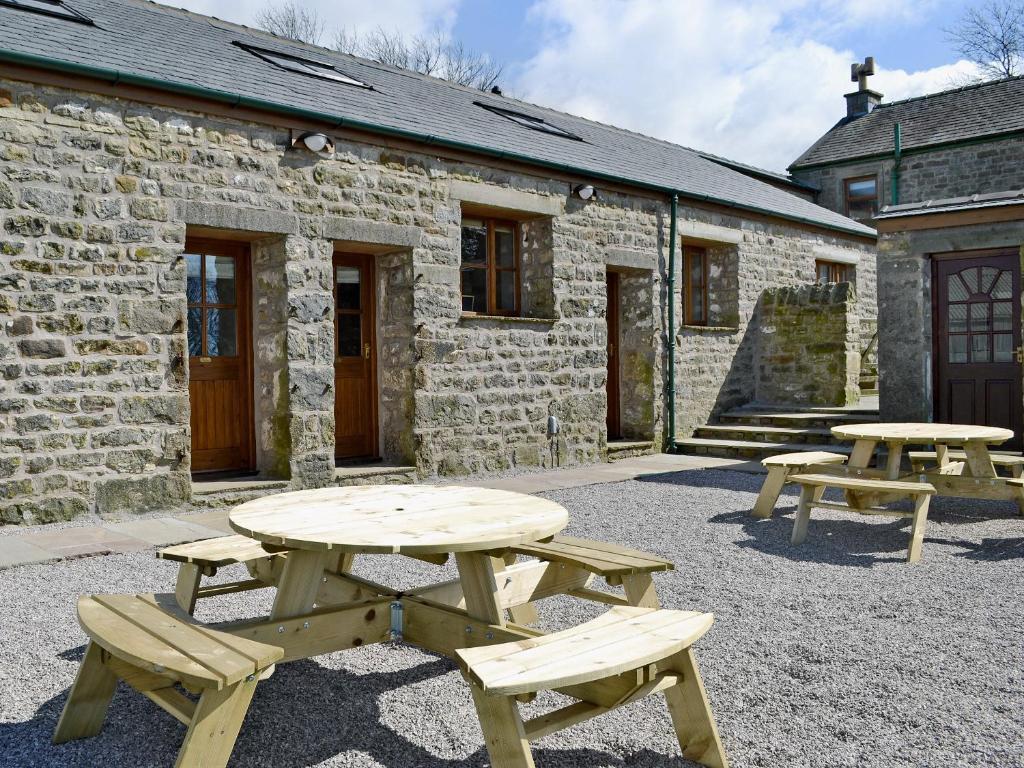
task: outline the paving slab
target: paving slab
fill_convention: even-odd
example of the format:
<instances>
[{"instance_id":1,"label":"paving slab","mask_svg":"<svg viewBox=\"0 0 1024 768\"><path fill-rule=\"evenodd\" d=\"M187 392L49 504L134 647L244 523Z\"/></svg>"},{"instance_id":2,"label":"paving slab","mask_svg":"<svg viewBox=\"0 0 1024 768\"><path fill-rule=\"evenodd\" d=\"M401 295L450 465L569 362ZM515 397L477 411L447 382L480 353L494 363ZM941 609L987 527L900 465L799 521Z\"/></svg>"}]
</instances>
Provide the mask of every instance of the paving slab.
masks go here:
<instances>
[{"instance_id":1,"label":"paving slab","mask_svg":"<svg viewBox=\"0 0 1024 768\"><path fill-rule=\"evenodd\" d=\"M151 518L106 524L107 529L121 535L141 540L153 546L162 546L222 536L222 531L190 521L186 521L170 517Z\"/></svg>"},{"instance_id":2,"label":"paving slab","mask_svg":"<svg viewBox=\"0 0 1024 768\"><path fill-rule=\"evenodd\" d=\"M139 551L148 549L150 545L145 541L97 526L83 526L26 534L21 537L23 541L48 551L61 558L95 555L111 552L122 553Z\"/></svg>"},{"instance_id":3,"label":"paving slab","mask_svg":"<svg viewBox=\"0 0 1024 768\"><path fill-rule=\"evenodd\" d=\"M175 519L191 524L215 530L222 534L226 533L231 534L235 533L230 527L228 523L229 508L225 508L194 513L187 513L175 516Z\"/></svg>"},{"instance_id":4,"label":"paving slab","mask_svg":"<svg viewBox=\"0 0 1024 768\"><path fill-rule=\"evenodd\" d=\"M0 569L10 568L16 566L51 561L60 556L43 548L27 542L21 536L7 536L0 538Z\"/></svg>"}]
</instances>

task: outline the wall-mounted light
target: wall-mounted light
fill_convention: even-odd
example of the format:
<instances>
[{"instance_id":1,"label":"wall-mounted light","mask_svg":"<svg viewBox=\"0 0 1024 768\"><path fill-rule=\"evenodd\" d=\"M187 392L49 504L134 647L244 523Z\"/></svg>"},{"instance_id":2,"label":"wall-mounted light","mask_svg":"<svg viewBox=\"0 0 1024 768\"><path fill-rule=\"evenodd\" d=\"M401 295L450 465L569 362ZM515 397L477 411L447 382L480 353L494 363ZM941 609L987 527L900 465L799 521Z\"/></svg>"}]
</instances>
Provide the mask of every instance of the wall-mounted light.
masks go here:
<instances>
[{"instance_id":1,"label":"wall-mounted light","mask_svg":"<svg viewBox=\"0 0 1024 768\"><path fill-rule=\"evenodd\" d=\"M581 199L585 201L595 197L596 190L592 185L586 184L587 185L581 184L582 185L577 185L572 189L572 193Z\"/></svg>"},{"instance_id":2,"label":"wall-mounted light","mask_svg":"<svg viewBox=\"0 0 1024 768\"><path fill-rule=\"evenodd\" d=\"M293 148L301 149L305 149L316 154L334 154L334 143L327 135L317 132L304 132L293 138L292 143Z\"/></svg>"}]
</instances>

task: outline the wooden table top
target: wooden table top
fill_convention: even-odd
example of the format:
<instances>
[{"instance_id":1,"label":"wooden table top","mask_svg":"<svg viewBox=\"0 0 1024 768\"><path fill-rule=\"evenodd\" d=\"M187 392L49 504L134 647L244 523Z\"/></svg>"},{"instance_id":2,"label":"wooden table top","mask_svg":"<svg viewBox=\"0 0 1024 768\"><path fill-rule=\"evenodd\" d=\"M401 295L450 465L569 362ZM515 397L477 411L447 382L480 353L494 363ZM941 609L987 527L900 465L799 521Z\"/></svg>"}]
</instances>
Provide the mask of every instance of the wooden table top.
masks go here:
<instances>
[{"instance_id":1,"label":"wooden table top","mask_svg":"<svg viewBox=\"0 0 1024 768\"><path fill-rule=\"evenodd\" d=\"M970 425L934 423L866 423L833 427L831 433L842 439L856 440L863 439L882 441L900 441L918 443L960 444L973 441L996 444L1011 439L1014 433L1010 430L993 427Z\"/></svg>"},{"instance_id":2,"label":"wooden table top","mask_svg":"<svg viewBox=\"0 0 1024 768\"><path fill-rule=\"evenodd\" d=\"M560 504L537 497L508 491L452 486L406 485L377 485L327 488L284 493L256 499L236 507L229 515L230 526L237 532L263 542L286 547L311 550L337 550L353 552L423 554L474 551L501 548L554 536L568 524L568 513Z\"/></svg>"}]
</instances>

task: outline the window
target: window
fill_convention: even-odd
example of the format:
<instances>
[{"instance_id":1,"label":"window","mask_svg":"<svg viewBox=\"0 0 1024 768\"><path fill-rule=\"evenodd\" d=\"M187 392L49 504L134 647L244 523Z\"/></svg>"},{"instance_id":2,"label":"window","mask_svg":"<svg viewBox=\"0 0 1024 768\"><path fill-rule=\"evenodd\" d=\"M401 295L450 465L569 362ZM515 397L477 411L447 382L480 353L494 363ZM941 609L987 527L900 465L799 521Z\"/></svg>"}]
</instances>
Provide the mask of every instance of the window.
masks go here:
<instances>
[{"instance_id":1,"label":"window","mask_svg":"<svg viewBox=\"0 0 1024 768\"><path fill-rule=\"evenodd\" d=\"M0 6L8 6L31 12L52 16L82 23L92 25L92 20L76 10L70 7L60 0L0 0Z\"/></svg>"},{"instance_id":2,"label":"window","mask_svg":"<svg viewBox=\"0 0 1024 768\"><path fill-rule=\"evenodd\" d=\"M871 219L876 215L878 208L877 181L875 176L844 179L844 191L846 215L854 220L863 221Z\"/></svg>"},{"instance_id":3,"label":"window","mask_svg":"<svg viewBox=\"0 0 1024 768\"><path fill-rule=\"evenodd\" d=\"M476 105L528 128L577 141L583 141L582 138L566 130L547 122L542 118L511 110L477 101Z\"/></svg>"},{"instance_id":4,"label":"window","mask_svg":"<svg viewBox=\"0 0 1024 768\"><path fill-rule=\"evenodd\" d=\"M372 90L372 86L345 74L332 65L303 58L292 55L253 46L235 41L236 46L282 69L302 74L335 81L354 86Z\"/></svg>"},{"instance_id":5,"label":"window","mask_svg":"<svg viewBox=\"0 0 1024 768\"><path fill-rule=\"evenodd\" d=\"M238 355L238 334L240 317L236 275L236 257L229 255L217 255L206 253L189 253L185 255L186 261L186 288L188 307L187 341L190 357L233 357Z\"/></svg>"},{"instance_id":6,"label":"window","mask_svg":"<svg viewBox=\"0 0 1024 768\"><path fill-rule=\"evenodd\" d=\"M684 322L688 325L708 325L708 259L706 249L692 246L684 246L683 251L684 286Z\"/></svg>"},{"instance_id":7,"label":"window","mask_svg":"<svg viewBox=\"0 0 1024 768\"><path fill-rule=\"evenodd\" d=\"M462 222L461 265L461 280L462 312L495 315L514 315L519 313L519 231L516 222L463 216Z\"/></svg>"},{"instance_id":8,"label":"window","mask_svg":"<svg viewBox=\"0 0 1024 768\"><path fill-rule=\"evenodd\" d=\"M851 281L851 271L849 265L843 263L820 260L816 260L816 274L818 283L839 283Z\"/></svg>"}]
</instances>

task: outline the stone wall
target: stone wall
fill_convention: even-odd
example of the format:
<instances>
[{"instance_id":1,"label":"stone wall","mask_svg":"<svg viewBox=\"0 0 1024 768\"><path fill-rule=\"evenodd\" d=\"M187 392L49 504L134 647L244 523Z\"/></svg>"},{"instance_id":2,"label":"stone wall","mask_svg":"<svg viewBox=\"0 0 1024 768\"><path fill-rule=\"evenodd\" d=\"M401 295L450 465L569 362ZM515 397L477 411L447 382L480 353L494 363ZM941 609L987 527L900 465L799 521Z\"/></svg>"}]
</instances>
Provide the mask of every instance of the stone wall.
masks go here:
<instances>
[{"instance_id":1,"label":"stone wall","mask_svg":"<svg viewBox=\"0 0 1024 768\"><path fill-rule=\"evenodd\" d=\"M935 412L933 370L932 263L931 254L962 251L1024 247L1024 222L1017 221L890 233L883 234L879 239L879 282L878 361L881 418L886 421L933 421Z\"/></svg>"},{"instance_id":2,"label":"stone wall","mask_svg":"<svg viewBox=\"0 0 1024 768\"><path fill-rule=\"evenodd\" d=\"M760 402L820 406L838 406L856 403L859 397L860 350L861 338L854 291L849 283L768 289L764 292L759 309L756 398Z\"/></svg>"},{"instance_id":3,"label":"stone wall","mask_svg":"<svg viewBox=\"0 0 1024 768\"><path fill-rule=\"evenodd\" d=\"M900 167L900 204L1020 189L1024 189L1024 137L1011 137L988 142L905 154ZM892 204L892 171L894 163L891 157L795 171L793 176L820 187L817 204L844 213L844 179L877 174L880 206Z\"/></svg>"},{"instance_id":4,"label":"stone wall","mask_svg":"<svg viewBox=\"0 0 1024 768\"><path fill-rule=\"evenodd\" d=\"M772 223L746 221L738 218L686 209L683 215L737 234L737 242L715 248L720 263L736 265L712 277L712 281L727 280L733 284L717 289L711 285L712 295L735 296L734 313L730 325L701 327L681 325L682 279L677 276L677 356L677 402L676 437L690 437L693 431L722 412L757 399L758 344L761 319L759 310L763 293L774 288L806 286L816 281L816 259L856 258L856 264L851 266L859 335L861 321L872 321L876 315L876 262L873 248L868 245L852 245L837 238L810 235L794 228ZM726 308L729 302L722 300L719 305ZM844 358L846 368L854 362ZM719 318L728 316L720 311Z\"/></svg>"},{"instance_id":5,"label":"stone wall","mask_svg":"<svg viewBox=\"0 0 1024 768\"><path fill-rule=\"evenodd\" d=\"M631 437L663 440L668 204L663 198L605 190L587 203L571 196L572 182L336 138L337 154L329 159L290 149L289 129L127 102L103 96L0 81L0 485L0 519L7 522L55 520L92 510L108 513L182 507L191 494L184 243L190 233L252 242L257 457L263 476L289 478L293 488L323 486L333 481L334 403L331 253L354 245L377 256L379 418L383 459L415 463L420 473L453 475L523 466L565 465L602 460L606 449L606 267L616 253L630 272L623 281L623 416ZM813 280L816 248L839 249L861 259L856 274L864 313L873 314L873 259L869 246L789 226L683 206L679 221L717 226L736 235L713 250L713 308L728 328L681 329L676 343L681 431L695 427L711 410L753 397L753 360L745 338L763 287ZM463 317L459 286L460 216L474 202L523 211L526 318ZM553 444L545 433L549 414L561 419L562 431Z\"/></svg>"}]
</instances>

